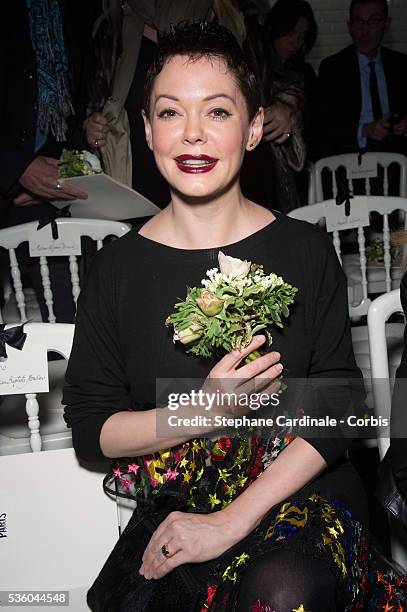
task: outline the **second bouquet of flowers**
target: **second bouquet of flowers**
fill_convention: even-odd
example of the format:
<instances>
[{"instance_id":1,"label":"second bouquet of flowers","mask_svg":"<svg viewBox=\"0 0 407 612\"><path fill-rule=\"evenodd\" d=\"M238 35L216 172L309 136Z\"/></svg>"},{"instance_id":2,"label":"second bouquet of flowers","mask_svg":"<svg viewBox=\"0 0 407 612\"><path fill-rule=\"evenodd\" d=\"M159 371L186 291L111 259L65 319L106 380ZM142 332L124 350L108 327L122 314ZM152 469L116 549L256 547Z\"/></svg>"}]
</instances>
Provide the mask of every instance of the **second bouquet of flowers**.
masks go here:
<instances>
[{"instance_id":1,"label":"second bouquet of flowers","mask_svg":"<svg viewBox=\"0 0 407 612\"><path fill-rule=\"evenodd\" d=\"M166 325L174 328L173 342L179 341L187 347L187 351L199 357L210 357L219 351L228 352L234 348L242 348L248 345L256 333L263 332L271 345L272 337L269 327L273 325L282 326L282 318L289 315L289 306L293 303L297 288L287 283L280 277L273 273L266 275L261 265L231 257L219 252L218 256L219 268L214 268L207 271L207 277L201 281L202 287L188 288L185 300L175 304L175 311L166 319ZM252 354L254 358L258 355Z\"/></svg>"}]
</instances>

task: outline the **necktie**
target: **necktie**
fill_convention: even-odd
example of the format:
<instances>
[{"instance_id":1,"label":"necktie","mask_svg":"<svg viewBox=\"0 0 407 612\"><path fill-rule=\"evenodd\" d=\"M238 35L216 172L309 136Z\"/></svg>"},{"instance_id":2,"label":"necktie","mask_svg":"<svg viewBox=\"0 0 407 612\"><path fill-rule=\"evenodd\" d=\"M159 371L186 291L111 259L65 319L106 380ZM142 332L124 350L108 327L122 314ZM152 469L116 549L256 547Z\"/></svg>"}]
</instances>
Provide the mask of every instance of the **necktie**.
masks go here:
<instances>
[{"instance_id":1,"label":"necktie","mask_svg":"<svg viewBox=\"0 0 407 612\"><path fill-rule=\"evenodd\" d=\"M381 106L379 94L377 77L375 69L375 62L369 62L370 74L370 82L369 80L372 106L374 120L380 119L383 116Z\"/></svg>"}]
</instances>

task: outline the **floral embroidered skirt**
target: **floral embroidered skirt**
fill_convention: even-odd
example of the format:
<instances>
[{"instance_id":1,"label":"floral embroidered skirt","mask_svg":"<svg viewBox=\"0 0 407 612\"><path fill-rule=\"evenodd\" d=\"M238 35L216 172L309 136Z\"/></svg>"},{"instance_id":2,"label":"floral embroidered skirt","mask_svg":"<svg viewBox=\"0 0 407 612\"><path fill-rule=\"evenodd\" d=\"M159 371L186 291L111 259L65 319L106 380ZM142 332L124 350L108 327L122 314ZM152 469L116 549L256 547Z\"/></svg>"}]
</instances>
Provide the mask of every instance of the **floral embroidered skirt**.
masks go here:
<instances>
[{"instance_id":1,"label":"floral embroidered skirt","mask_svg":"<svg viewBox=\"0 0 407 612\"><path fill-rule=\"evenodd\" d=\"M280 433L265 440L257 436L228 438L224 437L214 441L196 439L174 448L145 457L119 461L106 479L112 493L139 499L140 503L88 594L88 602L92 612L232 612L238 609L240 588L245 577L256 572L257 565L270 553L282 551L318 561L337 585L334 605L336 610L350 612L368 611L401 612L407 609L407 579L395 575L388 567L381 568L370 552L368 535L364 527L338 499L326 497L324 493L300 492L289 500L272 508L254 531L219 557L211 561L180 566L159 580L146 580L139 572L144 551L152 534L171 511L209 513L227 506L267 468L294 437L291 432ZM273 612L264 601L260 579L259 589L249 607L249 612ZM298 600L296 612L311 612Z\"/></svg>"},{"instance_id":2,"label":"floral embroidered skirt","mask_svg":"<svg viewBox=\"0 0 407 612\"><path fill-rule=\"evenodd\" d=\"M161 521L174 509L174 500L168 499L164 506L154 512L144 509L136 510L124 532L88 594L88 602L92 612L223 612L236 610L241 581L253 562L269 552L277 549L293 551L319 559L334 573L338 587L336 609L346 611L368 611L401 612L407 609L407 579L397 576L389 570L381 570L369 554L367 538L361 526L340 503L311 494L307 499L296 498L275 507L252 533L217 559L208 562L181 566L159 580L147 580L138 572L144 550L152 534ZM262 604L261 588L250 612L271 612L270 608ZM297 612L308 612L299 600Z\"/></svg>"}]
</instances>

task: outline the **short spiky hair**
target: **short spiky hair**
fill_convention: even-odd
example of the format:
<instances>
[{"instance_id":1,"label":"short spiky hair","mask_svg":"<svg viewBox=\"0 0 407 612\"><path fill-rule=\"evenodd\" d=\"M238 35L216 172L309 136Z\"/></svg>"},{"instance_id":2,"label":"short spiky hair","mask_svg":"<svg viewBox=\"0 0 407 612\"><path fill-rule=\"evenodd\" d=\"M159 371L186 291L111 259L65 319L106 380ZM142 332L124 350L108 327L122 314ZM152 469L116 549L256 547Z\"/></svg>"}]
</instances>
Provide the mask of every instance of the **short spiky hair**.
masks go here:
<instances>
[{"instance_id":1,"label":"short spiky hair","mask_svg":"<svg viewBox=\"0 0 407 612\"><path fill-rule=\"evenodd\" d=\"M356 5L364 5L371 4L375 2L376 2L382 5L384 16L387 19L389 13L387 0L351 0L350 8L349 9L350 19L352 19L353 10Z\"/></svg>"},{"instance_id":2,"label":"short spiky hair","mask_svg":"<svg viewBox=\"0 0 407 612\"><path fill-rule=\"evenodd\" d=\"M148 117L150 113L150 99L155 79L169 60L175 56L185 56L192 61L202 58L223 60L236 82L246 102L249 120L253 119L260 105L259 87L256 78L245 57L236 39L228 29L216 23L199 22L188 24L183 23L176 26L171 26L170 31L160 36L158 44L157 54L148 71L144 89L144 99L143 108Z\"/></svg>"}]
</instances>

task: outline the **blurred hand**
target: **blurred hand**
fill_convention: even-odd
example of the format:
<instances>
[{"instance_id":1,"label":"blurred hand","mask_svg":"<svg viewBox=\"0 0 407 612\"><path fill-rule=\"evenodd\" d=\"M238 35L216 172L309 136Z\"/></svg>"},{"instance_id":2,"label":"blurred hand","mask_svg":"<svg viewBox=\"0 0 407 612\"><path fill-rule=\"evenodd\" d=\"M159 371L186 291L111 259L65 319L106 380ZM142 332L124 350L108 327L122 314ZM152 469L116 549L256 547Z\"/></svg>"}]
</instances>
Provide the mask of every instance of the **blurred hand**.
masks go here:
<instances>
[{"instance_id":1,"label":"blurred hand","mask_svg":"<svg viewBox=\"0 0 407 612\"><path fill-rule=\"evenodd\" d=\"M24 206L29 206L39 204L43 203L42 202L36 199L31 195L27 193L23 192L23 193L19 194L19 196L15 198L13 202L15 206L21 207Z\"/></svg>"},{"instance_id":2,"label":"blurred hand","mask_svg":"<svg viewBox=\"0 0 407 612\"><path fill-rule=\"evenodd\" d=\"M281 107L277 108L267 107L265 111L263 131L263 139L268 142L272 142L275 144L281 144L287 141L291 135L291 127L290 110Z\"/></svg>"},{"instance_id":3,"label":"blurred hand","mask_svg":"<svg viewBox=\"0 0 407 612\"><path fill-rule=\"evenodd\" d=\"M403 135L407 133L407 116L406 116L402 118L400 122L394 125L393 132L391 132L395 135Z\"/></svg>"},{"instance_id":4,"label":"blurred hand","mask_svg":"<svg viewBox=\"0 0 407 612\"><path fill-rule=\"evenodd\" d=\"M108 122L106 118L99 112L95 112L90 115L83 123L83 129L85 130L87 143L93 148L98 148L103 147L106 143L106 136L108 129Z\"/></svg>"},{"instance_id":5,"label":"blurred hand","mask_svg":"<svg viewBox=\"0 0 407 612\"><path fill-rule=\"evenodd\" d=\"M58 180L58 160L53 158L42 156L37 156L25 170L19 179L19 182L25 190L43 200L51 200L55 199L62 200L87 199L87 193L68 184ZM20 200L20 205L28 204L25 197ZM19 200L18 196L15 203ZM20 194L24 196L28 194Z\"/></svg>"},{"instance_id":6,"label":"blurred hand","mask_svg":"<svg viewBox=\"0 0 407 612\"><path fill-rule=\"evenodd\" d=\"M383 118L381 118L370 123L364 124L362 132L364 136L371 140L381 141L388 136L391 127L387 120Z\"/></svg>"}]
</instances>

